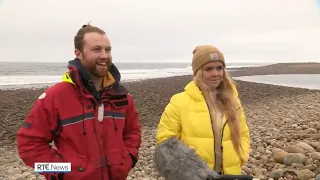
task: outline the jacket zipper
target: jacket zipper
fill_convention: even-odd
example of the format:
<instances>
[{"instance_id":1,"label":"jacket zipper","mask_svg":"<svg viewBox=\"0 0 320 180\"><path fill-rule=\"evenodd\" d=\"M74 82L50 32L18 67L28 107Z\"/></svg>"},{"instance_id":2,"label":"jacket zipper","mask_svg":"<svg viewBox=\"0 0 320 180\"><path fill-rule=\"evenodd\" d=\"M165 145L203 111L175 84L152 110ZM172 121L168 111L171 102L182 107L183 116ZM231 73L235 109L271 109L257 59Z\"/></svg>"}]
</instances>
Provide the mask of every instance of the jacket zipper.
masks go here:
<instances>
[{"instance_id":1,"label":"jacket zipper","mask_svg":"<svg viewBox=\"0 0 320 180\"><path fill-rule=\"evenodd\" d=\"M213 170L215 170L216 164L216 157L215 148L216 148L214 144L213 142L213 144L214 150L213 148L214 160L215 160ZM211 119L210 117L210 121L213 134L213 140L215 136L214 134L216 133L214 133L213 124Z\"/></svg>"},{"instance_id":2,"label":"jacket zipper","mask_svg":"<svg viewBox=\"0 0 320 180\"><path fill-rule=\"evenodd\" d=\"M222 163L221 161L222 167L223 165L223 148L222 144L223 140L224 129L227 124L227 119L226 121L223 125L221 135L221 149ZM221 172L223 175L223 167L221 169L222 169L222 172Z\"/></svg>"},{"instance_id":3,"label":"jacket zipper","mask_svg":"<svg viewBox=\"0 0 320 180\"><path fill-rule=\"evenodd\" d=\"M101 157L105 157L104 155L105 154L104 151L104 143L102 140L102 146L101 144L103 151L102 149L102 153L100 150L100 157ZM98 116L97 119L99 118L99 108L100 110L99 106L104 103L102 102L101 101L99 98L98 102L97 111L98 109L97 116ZM103 178L104 180L104 176L103 172L105 167L103 166L101 169L102 180ZM102 122L104 118L104 114L102 118ZM104 162L105 160L105 158L104 158ZM104 107L103 110L104 112ZM98 124L100 124L99 122ZM101 156L102 155L104 156Z\"/></svg>"},{"instance_id":4,"label":"jacket zipper","mask_svg":"<svg viewBox=\"0 0 320 180\"><path fill-rule=\"evenodd\" d=\"M213 135L213 140L215 136L214 134L216 134L214 132L212 120L211 113L211 111L209 107L207 101L206 104L208 108L210 120L211 127ZM214 163L213 170L215 170L216 164L216 157L215 148L216 148L213 142L213 147L214 147L213 151L214 157L215 162Z\"/></svg>"},{"instance_id":5,"label":"jacket zipper","mask_svg":"<svg viewBox=\"0 0 320 180\"><path fill-rule=\"evenodd\" d=\"M94 111L95 113L93 114L97 114L97 120L99 115L98 113L100 112L96 112L100 110L99 109L100 104L104 102L101 102L100 97L98 94L96 101L94 100L93 99L94 107L93 105L94 109ZM96 127L94 124L94 131L97 143L98 143L98 146L100 157L104 157L105 156L101 156L104 154L102 150L101 152L101 149L99 141L97 135ZM104 175L103 173L104 167L101 168L101 173L102 179L104 179Z\"/></svg>"},{"instance_id":6,"label":"jacket zipper","mask_svg":"<svg viewBox=\"0 0 320 180\"><path fill-rule=\"evenodd\" d=\"M222 128L221 137L221 154L223 154L223 149L222 142L224 131L224 129L227 123L227 119ZM211 127L213 134L213 139L214 137L214 133L212 121L210 110L208 107L209 114ZM213 170L215 170L216 164L216 156L215 149L216 147L214 146L214 142L213 145L214 147L213 152L215 161L214 164ZM206 101L207 107L209 106L208 105ZM222 172L223 174L223 171Z\"/></svg>"}]
</instances>

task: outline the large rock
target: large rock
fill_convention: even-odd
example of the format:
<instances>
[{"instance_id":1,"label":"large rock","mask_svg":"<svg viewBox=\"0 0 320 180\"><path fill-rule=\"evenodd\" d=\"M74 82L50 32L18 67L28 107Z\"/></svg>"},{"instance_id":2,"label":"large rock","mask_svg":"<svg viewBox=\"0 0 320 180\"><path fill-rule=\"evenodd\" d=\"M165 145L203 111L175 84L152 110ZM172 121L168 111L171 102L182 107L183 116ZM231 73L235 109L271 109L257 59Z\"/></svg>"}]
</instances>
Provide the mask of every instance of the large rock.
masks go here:
<instances>
[{"instance_id":1,"label":"large rock","mask_svg":"<svg viewBox=\"0 0 320 180\"><path fill-rule=\"evenodd\" d=\"M316 152L316 151L313 147L308 144L304 142L300 142L296 145L303 149L307 152Z\"/></svg>"},{"instance_id":2,"label":"large rock","mask_svg":"<svg viewBox=\"0 0 320 180\"><path fill-rule=\"evenodd\" d=\"M299 180L308 180L315 177L315 173L307 169L305 169L298 171L297 174Z\"/></svg>"},{"instance_id":3,"label":"large rock","mask_svg":"<svg viewBox=\"0 0 320 180\"><path fill-rule=\"evenodd\" d=\"M289 146L285 148L285 151L289 153L297 153L306 154L306 151L300 147L296 145L289 145Z\"/></svg>"},{"instance_id":4,"label":"large rock","mask_svg":"<svg viewBox=\"0 0 320 180\"><path fill-rule=\"evenodd\" d=\"M307 159L305 155L300 153L289 153L285 155L284 158L283 164L288 165L286 166L290 166L294 163L300 164L304 164L305 163Z\"/></svg>"},{"instance_id":5,"label":"large rock","mask_svg":"<svg viewBox=\"0 0 320 180\"><path fill-rule=\"evenodd\" d=\"M277 149L279 148L275 149L274 149L272 153L273 158L275 161L275 162L283 164L284 160L284 158L288 153L281 149Z\"/></svg>"}]
</instances>

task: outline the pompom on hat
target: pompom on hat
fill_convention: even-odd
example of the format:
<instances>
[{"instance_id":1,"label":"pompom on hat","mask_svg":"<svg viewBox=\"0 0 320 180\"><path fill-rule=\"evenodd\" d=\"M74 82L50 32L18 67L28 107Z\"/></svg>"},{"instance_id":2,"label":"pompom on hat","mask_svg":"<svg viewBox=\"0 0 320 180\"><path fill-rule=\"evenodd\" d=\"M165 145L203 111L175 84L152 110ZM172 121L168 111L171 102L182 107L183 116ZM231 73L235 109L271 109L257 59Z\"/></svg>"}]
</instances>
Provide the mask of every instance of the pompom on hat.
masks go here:
<instances>
[{"instance_id":1,"label":"pompom on hat","mask_svg":"<svg viewBox=\"0 0 320 180\"><path fill-rule=\"evenodd\" d=\"M192 65L193 75L195 75L198 70L204 65L210 62L215 61L221 61L224 67L226 67L225 63L224 56L220 51L220 50L215 47L211 45L199 45L201 46L196 46L194 50L193 51Z\"/></svg>"}]
</instances>

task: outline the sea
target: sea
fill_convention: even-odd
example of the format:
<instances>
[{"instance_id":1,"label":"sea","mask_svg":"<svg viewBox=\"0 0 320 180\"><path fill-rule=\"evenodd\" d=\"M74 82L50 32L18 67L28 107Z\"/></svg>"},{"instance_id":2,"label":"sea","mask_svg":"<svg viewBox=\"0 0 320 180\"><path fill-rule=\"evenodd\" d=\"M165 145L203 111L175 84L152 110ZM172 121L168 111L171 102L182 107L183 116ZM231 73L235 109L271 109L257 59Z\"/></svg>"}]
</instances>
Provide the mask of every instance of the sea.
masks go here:
<instances>
[{"instance_id":1,"label":"sea","mask_svg":"<svg viewBox=\"0 0 320 180\"><path fill-rule=\"evenodd\" d=\"M313 90L320 90L320 74L279 74L275 75L261 75L247 76L233 77L233 79L238 80L253 82L267 84L283 86L289 87L302 88Z\"/></svg>"},{"instance_id":2,"label":"sea","mask_svg":"<svg viewBox=\"0 0 320 180\"><path fill-rule=\"evenodd\" d=\"M48 85L60 82L63 74L68 71L67 66L69 62L57 63L45 63L23 62L0 62L0 89L14 88L25 87L38 87L42 85ZM163 63L159 62L155 63L141 63L119 62L113 62L118 68L121 74L121 81L129 81L145 79L166 77L186 75L192 75L192 70L190 63ZM228 63L227 66L227 70L232 68L262 66L267 65L271 63Z\"/></svg>"}]
</instances>

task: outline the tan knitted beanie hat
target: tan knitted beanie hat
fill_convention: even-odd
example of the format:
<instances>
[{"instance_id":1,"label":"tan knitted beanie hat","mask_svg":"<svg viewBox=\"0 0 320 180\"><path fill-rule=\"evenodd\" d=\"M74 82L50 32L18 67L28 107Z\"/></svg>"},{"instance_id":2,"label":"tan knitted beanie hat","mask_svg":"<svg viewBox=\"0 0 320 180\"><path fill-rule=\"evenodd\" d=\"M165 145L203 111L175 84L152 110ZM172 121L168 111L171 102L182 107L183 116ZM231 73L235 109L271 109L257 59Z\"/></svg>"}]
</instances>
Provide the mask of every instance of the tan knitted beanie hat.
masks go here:
<instances>
[{"instance_id":1,"label":"tan knitted beanie hat","mask_svg":"<svg viewBox=\"0 0 320 180\"><path fill-rule=\"evenodd\" d=\"M196 46L194 50L193 49L193 54L192 65L193 75L195 75L198 70L204 65L209 62L214 61L220 61L223 63L224 67L226 66L225 63L224 56L216 47L209 45L199 45L201 46Z\"/></svg>"}]
</instances>

